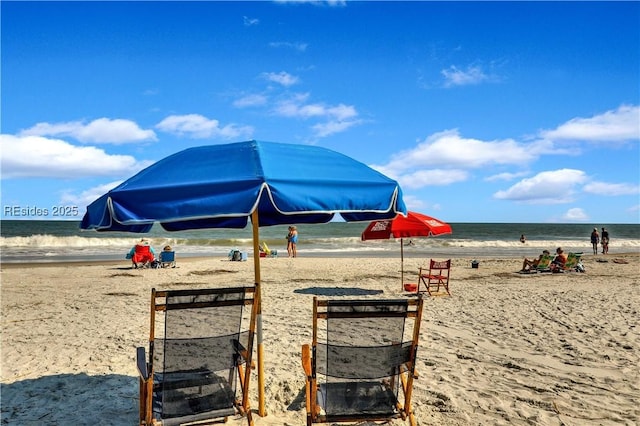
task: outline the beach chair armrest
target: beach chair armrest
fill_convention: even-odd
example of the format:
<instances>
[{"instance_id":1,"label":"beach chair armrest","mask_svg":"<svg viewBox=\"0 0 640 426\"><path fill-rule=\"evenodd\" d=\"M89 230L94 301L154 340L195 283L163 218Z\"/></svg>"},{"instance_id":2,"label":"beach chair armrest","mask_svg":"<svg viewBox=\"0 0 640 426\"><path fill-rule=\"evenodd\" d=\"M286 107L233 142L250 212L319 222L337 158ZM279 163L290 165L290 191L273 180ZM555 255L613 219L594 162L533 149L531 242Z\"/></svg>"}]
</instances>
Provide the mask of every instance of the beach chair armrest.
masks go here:
<instances>
[{"instance_id":1,"label":"beach chair armrest","mask_svg":"<svg viewBox=\"0 0 640 426\"><path fill-rule=\"evenodd\" d=\"M306 375L309 379L312 375L311 366L311 354L310 345L305 343L302 347L302 365Z\"/></svg>"},{"instance_id":2,"label":"beach chair armrest","mask_svg":"<svg viewBox=\"0 0 640 426\"><path fill-rule=\"evenodd\" d=\"M137 362L137 368L140 376L145 382L149 377L148 368L146 360L146 352L144 347L138 347L136 352Z\"/></svg>"},{"instance_id":3,"label":"beach chair armrest","mask_svg":"<svg viewBox=\"0 0 640 426\"><path fill-rule=\"evenodd\" d=\"M241 344L239 340L235 339L234 338L233 343L234 351L242 357L244 361L248 360L249 358L248 350Z\"/></svg>"},{"instance_id":4,"label":"beach chair armrest","mask_svg":"<svg viewBox=\"0 0 640 426\"><path fill-rule=\"evenodd\" d=\"M406 363L400 366L400 372L404 374L405 373L410 373L410 372L409 368ZM419 374L416 368L414 368L412 376L414 379L418 379L419 378Z\"/></svg>"}]
</instances>

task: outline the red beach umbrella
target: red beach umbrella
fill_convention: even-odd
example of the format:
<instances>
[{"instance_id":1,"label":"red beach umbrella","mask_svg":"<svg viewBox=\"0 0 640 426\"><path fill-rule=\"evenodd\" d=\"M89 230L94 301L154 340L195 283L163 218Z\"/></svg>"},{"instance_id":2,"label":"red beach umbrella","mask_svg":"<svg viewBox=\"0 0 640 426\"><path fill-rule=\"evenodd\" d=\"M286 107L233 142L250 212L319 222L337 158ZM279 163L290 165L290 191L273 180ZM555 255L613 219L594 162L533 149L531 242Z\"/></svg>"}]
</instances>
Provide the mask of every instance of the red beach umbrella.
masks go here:
<instances>
[{"instance_id":1,"label":"red beach umbrella","mask_svg":"<svg viewBox=\"0 0 640 426\"><path fill-rule=\"evenodd\" d=\"M406 217L401 214L397 215L394 219L373 220L362 233L361 238L364 241L374 239L381 239L400 238L401 250L401 275L402 285L404 282L404 272L403 265L404 261L403 246L403 239L413 237L430 237L452 233L452 229L450 225L432 217L416 212L408 211Z\"/></svg>"}]
</instances>

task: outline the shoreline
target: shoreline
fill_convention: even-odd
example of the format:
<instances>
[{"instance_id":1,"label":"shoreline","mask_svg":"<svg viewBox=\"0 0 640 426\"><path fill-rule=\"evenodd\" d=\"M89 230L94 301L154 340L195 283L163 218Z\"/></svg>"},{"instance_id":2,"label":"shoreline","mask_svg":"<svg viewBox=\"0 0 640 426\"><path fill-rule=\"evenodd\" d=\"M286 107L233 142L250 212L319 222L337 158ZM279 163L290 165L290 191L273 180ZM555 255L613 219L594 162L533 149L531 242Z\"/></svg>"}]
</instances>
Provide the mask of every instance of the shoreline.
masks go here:
<instances>
[{"instance_id":1,"label":"shoreline","mask_svg":"<svg viewBox=\"0 0 640 426\"><path fill-rule=\"evenodd\" d=\"M0 269L28 267L65 266L120 265L124 269L130 269L130 261L125 259L117 259L95 258L78 259L74 257L68 260L62 259L33 260L35 259L7 260L0 257ZM492 254L455 256L450 253L404 253L404 259L422 259L426 262L429 258L440 259L448 258L460 260L482 260L499 258L510 259L536 258L540 254L530 249L526 254ZM321 252L303 253L296 258L305 259L345 259L352 258L375 259L396 259L401 260L399 253L385 252L359 252L355 253L349 252L339 254L328 252ZM183 254L176 258L178 262L195 262L209 260L228 260L226 256L208 256L200 254ZM582 259L597 259L612 260L617 257L640 256L640 252L630 252L610 253L606 255L599 254L595 255L583 252ZM275 258L268 258L261 261L273 261L277 259L290 259L286 255ZM250 253L246 262L252 263L253 257Z\"/></svg>"}]
</instances>

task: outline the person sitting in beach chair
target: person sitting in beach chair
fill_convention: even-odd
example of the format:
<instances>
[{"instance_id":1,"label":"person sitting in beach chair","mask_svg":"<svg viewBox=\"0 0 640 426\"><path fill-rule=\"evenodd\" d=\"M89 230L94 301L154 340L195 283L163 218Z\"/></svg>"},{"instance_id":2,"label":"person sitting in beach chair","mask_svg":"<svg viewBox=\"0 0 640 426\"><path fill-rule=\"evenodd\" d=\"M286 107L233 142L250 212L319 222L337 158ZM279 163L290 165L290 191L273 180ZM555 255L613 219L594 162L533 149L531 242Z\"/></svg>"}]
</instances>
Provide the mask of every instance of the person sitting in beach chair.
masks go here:
<instances>
[{"instance_id":1,"label":"person sitting in beach chair","mask_svg":"<svg viewBox=\"0 0 640 426\"><path fill-rule=\"evenodd\" d=\"M260 253L260 257L276 257L279 255L278 254L277 250L272 250L267 246L266 242L262 242L259 247Z\"/></svg>"},{"instance_id":2,"label":"person sitting in beach chair","mask_svg":"<svg viewBox=\"0 0 640 426\"><path fill-rule=\"evenodd\" d=\"M556 248L556 255L550 265L551 272L563 272L566 263L568 258L561 247Z\"/></svg>"},{"instance_id":3,"label":"person sitting in beach chair","mask_svg":"<svg viewBox=\"0 0 640 426\"><path fill-rule=\"evenodd\" d=\"M252 426L253 421L249 403L249 390L257 310L256 286L204 289L152 290L148 355L144 347L138 347L136 353L140 387L139 408L139 425L174 425L224 419L239 414L246 417L247 423Z\"/></svg>"},{"instance_id":4,"label":"person sitting in beach chair","mask_svg":"<svg viewBox=\"0 0 640 426\"><path fill-rule=\"evenodd\" d=\"M132 247L127 256L132 262L132 268L137 268L146 267L150 266L155 259L155 252L153 248L147 239L143 238L133 247Z\"/></svg>"},{"instance_id":5,"label":"person sitting in beach chair","mask_svg":"<svg viewBox=\"0 0 640 426\"><path fill-rule=\"evenodd\" d=\"M551 256L549 251L545 249L540 256L536 259L530 260L526 258L524 259L522 268L520 272L534 272L545 271L549 270L549 266L553 258Z\"/></svg>"},{"instance_id":6,"label":"person sitting in beach chair","mask_svg":"<svg viewBox=\"0 0 640 426\"><path fill-rule=\"evenodd\" d=\"M175 252L169 244L162 249L164 250L160 253L160 257L159 261L162 268L166 268L170 267L174 268L176 267L175 258Z\"/></svg>"},{"instance_id":7,"label":"person sitting in beach chair","mask_svg":"<svg viewBox=\"0 0 640 426\"><path fill-rule=\"evenodd\" d=\"M581 262L581 255L584 253L580 252L575 253L571 251L567 256L565 263L561 265L556 265L553 272L566 272L577 271L584 272L585 269Z\"/></svg>"},{"instance_id":8,"label":"person sitting in beach chair","mask_svg":"<svg viewBox=\"0 0 640 426\"><path fill-rule=\"evenodd\" d=\"M325 300L313 299L313 320L312 343L302 346L302 363L306 378L306 402L307 424L366 421L386 421L397 418L408 419L411 426L417 425L411 406L411 398L414 378L418 376L415 369L423 302L423 298L419 296L407 299L353 300Z\"/></svg>"}]
</instances>

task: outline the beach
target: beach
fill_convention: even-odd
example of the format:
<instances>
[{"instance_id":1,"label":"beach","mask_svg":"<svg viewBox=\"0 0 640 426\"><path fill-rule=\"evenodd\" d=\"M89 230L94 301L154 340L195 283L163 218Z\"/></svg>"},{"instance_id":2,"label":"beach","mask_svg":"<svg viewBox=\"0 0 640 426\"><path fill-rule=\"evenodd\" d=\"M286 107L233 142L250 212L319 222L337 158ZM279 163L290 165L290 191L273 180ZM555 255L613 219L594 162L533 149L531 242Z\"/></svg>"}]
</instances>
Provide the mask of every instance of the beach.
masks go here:
<instances>
[{"instance_id":1,"label":"beach","mask_svg":"<svg viewBox=\"0 0 640 426\"><path fill-rule=\"evenodd\" d=\"M553 425L634 425L640 423L640 325L640 253L617 253L606 256L583 255L586 272L519 274L523 257L477 257L479 268L471 268L472 257L452 258L451 296L425 297L417 369L419 377L414 383L413 406L419 425L485 425L518 424ZM150 289L208 288L253 284L254 276L253 262L230 262L226 256L181 259L178 255L177 268L135 270L125 261L2 264L1 278L2 342L1 398L2 424L31 425L135 425L138 418L138 381L135 360L136 347L148 345ZM301 345L311 342L312 298L408 298L401 288L399 257L305 257L303 252L298 258L265 258L261 260L266 416L253 415L257 426L305 425L304 391L305 379L300 360ZM404 282L416 282L418 267L426 264L429 258L404 258ZM258 380L253 370L250 399L253 411L258 409ZM229 425L247 424L238 416L229 419ZM397 419L392 425L409 424Z\"/></svg>"}]
</instances>

